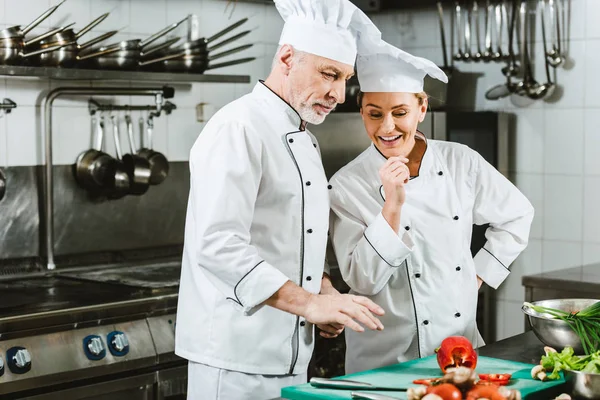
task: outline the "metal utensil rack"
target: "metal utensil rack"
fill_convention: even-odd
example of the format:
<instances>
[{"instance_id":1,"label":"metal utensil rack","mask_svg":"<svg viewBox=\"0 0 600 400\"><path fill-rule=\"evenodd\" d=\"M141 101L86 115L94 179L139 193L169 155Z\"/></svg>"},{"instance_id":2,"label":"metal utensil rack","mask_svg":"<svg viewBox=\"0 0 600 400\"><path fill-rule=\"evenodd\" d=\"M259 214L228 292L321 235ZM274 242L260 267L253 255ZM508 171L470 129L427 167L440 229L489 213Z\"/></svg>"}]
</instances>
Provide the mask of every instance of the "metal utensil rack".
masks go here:
<instances>
[{"instance_id":1,"label":"metal utensil rack","mask_svg":"<svg viewBox=\"0 0 600 400\"><path fill-rule=\"evenodd\" d=\"M161 88L126 88L116 87L94 88L72 87L59 87L49 92L45 97L43 102L44 106L43 111L43 133L45 148L44 162L45 174L44 197L46 247L47 269L53 271L56 267L54 260L54 221L53 214L54 210L53 197L53 153L52 148L53 142L52 121L53 103L59 97L67 95L70 96L147 96L154 97L156 103L152 106L152 111L160 113L166 106L165 100L173 97L175 89L166 85ZM112 108L120 106L111 105Z\"/></svg>"}]
</instances>

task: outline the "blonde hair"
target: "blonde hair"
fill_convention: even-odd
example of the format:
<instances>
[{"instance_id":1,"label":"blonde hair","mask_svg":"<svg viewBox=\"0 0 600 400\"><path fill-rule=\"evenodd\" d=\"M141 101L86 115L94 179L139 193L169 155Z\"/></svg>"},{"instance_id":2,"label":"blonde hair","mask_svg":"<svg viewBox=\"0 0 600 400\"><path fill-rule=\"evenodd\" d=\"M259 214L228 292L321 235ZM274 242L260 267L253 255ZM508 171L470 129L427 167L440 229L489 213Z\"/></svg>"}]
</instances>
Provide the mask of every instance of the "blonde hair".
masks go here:
<instances>
[{"instance_id":1,"label":"blonde hair","mask_svg":"<svg viewBox=\"0 0 600 400\"><path fill-rule=\"evenodd\" d=\"M419 102L420 107L428 98L428 94L424 91L415 94ZM362 109L362 103L364 95L364 92L360 91L359 92L357 96L357 103L360 109L361 107Z\"/></svg>"}]
</instances>

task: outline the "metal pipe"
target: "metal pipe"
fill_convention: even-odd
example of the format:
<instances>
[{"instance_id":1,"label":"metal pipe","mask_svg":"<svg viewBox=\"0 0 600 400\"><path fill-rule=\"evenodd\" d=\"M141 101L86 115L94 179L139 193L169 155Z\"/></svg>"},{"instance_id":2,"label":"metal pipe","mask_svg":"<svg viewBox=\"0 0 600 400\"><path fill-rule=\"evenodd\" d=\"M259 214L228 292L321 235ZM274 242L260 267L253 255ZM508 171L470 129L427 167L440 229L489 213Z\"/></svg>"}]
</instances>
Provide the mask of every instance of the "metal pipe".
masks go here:
<instances>
[{"instance_id":1,"label":"metal pipe","mask_svg":"<svg viewBox=\"0 0 600 400\"><path fill-rule=\"evenodd\" d=\"M44 127L43 131L45 146L45 189L44 193L45 207L45 221L47 270L54 270L56 267L54 260L54 235L53 205L52 138L52 105L57 98L64 95L79 96L92 96L96 95L119 96L160 96L166 98L173 97L174 89L169 87L157 88L122 88L116 87L94 88L70 87L59 87L49 92L44 101Z\"/></svg>"}]
</instances>

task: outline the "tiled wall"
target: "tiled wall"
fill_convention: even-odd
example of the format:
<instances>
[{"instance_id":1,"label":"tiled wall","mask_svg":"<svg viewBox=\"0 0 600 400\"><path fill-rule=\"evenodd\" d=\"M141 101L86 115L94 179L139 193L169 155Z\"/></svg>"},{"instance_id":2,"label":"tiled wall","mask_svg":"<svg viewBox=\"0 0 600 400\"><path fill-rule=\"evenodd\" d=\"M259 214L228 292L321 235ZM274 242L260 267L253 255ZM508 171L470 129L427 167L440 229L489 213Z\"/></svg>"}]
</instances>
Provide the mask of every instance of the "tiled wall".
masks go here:
<instances>
[{"instance_id":1,"label":"tiled wall","mask_svg":"<svg viewBox=\"0 0 600 400\"><path fill-rule=\"evenodd\" d=\"M501 338L523 332L523 320L520 308L524 299L524 290L520 283L522 275L554 270L587 263L600 262L600 137L600 75L597 67L600 63L600 2L596 0L572 0L564 2L570 5L568 29L568 68L557 69L557 81L564 95L550 101L525 101L519 98L508 98L498 101L487 101L484 96L487 89L505 81L500 64L462 63L454 64L460 71L482 73L476 88L476 109L512 112L517 116L513 170L518 187L528 196L536 210L529 246L513 265L511 275L498 291L497 336ZM441 65L443 61L437 13L433 9L377 16L375 19L387 40L414 54L429 58ZM538 18L534 57L536 61L534 75L539 82L545 82L544 64L541 57L541 38ZM449 33L449 17L445 29Z\"/></svg>"},{"instance_id":2,"label":"tiled wall","mask_svg":"<svg viewBox=\"0 0 600 400\"><path fill-rule=\"evenodd\" d=\"M490 87L504 81L498 64L456 64L462 72L481 72L476 89L476 109L508 111L517 115L516 143L513 163L516 182L534 204L536 213L529 246L513 266L513 272L498 293L498 338L520 333L524 327L520 307L523 300L521 276L600 260L600 76L596 71L600 61L600 2L596 0L570 0L569 49L570 69L558 69L558 80L564 96L553 102L539 101L519 104L510 98L495 102L486 100L483 93ZM254 31L238 44L253 43L254 47L242 54L259 57L255 62L214 71L220 73L251 74L251 84L193 84L191 89L178 86L174 101L178 107L170 117L163 116L156 122L154 146L173 160L186 160L191 146L203 125L196 121L195 105L205 101L219 107L250 90L256 80L267 75L283 23L273 6L239 2L234 9L222 0L68 0L40 29L71 21L81 27L102 13L110 11L112 15L86 38L113 29L122 28L121 38L143 38L190 13L199 15L202 34L207 36L242 17L251 17L245 26ZM0 166L41 164L43 152L40 130L40 92L67 83L34 79L1 78L0 83L0 98L8 97L18 103L18 108L0 120ZM415 54L429 58L440 64L442 60L437 15L432 9L373 16L387 40ZM90 144L90 120L85 100L58 100L55 121L55 163L69 164ZM26 24L56 1L52 0L0 0L0 26ZM538 61L534 72L543 81L543 64ZM125 103L131 99L114 99ZM538 40L535 51L541 48Z\"/></svg>"}]
</instances>

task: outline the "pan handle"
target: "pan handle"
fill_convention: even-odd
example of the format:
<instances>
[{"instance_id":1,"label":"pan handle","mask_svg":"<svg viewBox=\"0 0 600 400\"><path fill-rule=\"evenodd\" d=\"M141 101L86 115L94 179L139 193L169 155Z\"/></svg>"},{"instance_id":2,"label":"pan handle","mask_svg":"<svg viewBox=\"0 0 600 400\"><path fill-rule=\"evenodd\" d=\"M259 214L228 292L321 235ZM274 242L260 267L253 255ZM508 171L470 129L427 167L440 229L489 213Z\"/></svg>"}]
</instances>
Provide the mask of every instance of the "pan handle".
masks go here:
<instances>
[{"instance_id":1,"label":"pan handle","mask_svg":"<svg viewBox=\"0 0 600 400\"><path fill-rule=\"evenodd\" d=\"M115 144L115 148L117 157L118 160L122 160L122 156L120 138L120 134L117 119L115 115L110 116L113 128L113 136Z\"/></svg>"},{"instance_id":2,"label":"pan handle","mask_svg":"<svg viewBox=\"0 0 600 400\"><path fill-rule=\"evenodd\" d=\"M227 27L208 38L206 39L206 43L209 43L223 36L248 21L248 18L244 18L239 21Z\"/></svg>"},{"instance_id":3,"label":"pan handle","mask_svg":"<svg viewBox=\"0 0 600 400\"><path fill-rule=\"evenodd\" d=\"M55 12L57 8L63 4L66 0L62 0L58 5L52 7L46 11L38 17L28 25L22 29L23 35L25 35L47 18L53 13Z\"/></svg>"},{"instance_id":4,"label":"pan handle","mask_svg":"<svg viewBox=\"0 0 600 400\"><path fill-rule=\"evenodd\" d=\"M210 65L206 68L206 70L220 68L228 66L235 65L252 61L256 59L256 57L247 57L249 58L244 58L225 62L216 64Z\"/></svg>"},{"instance_id":5,"label":"pan handle","mask_svg":"<svg viewBox=\"0 0 600 400\"><path fill-rule=\"evenodd\" d=\"M153 116L151 113L148 117L147 122L147 137L148 141L147 145L148 149L153 149L153 145L152 141L153 137L153 129L154 125L153 120Z\"/></svg>"},{"instance_id":6,"label":"pan handle","mask_svg":"<svg viewBox=\"0 0 600 400\"><path fill-rule=\"evenodd\" d=\"M219 53L208 57L209 61L223 57L242 51L249 48L253 46L253 44L248 44L246 45L238 46L238 47Z\"/></svg>"},{"instance_id":7,"label":"pan handle","mask_svg":"<svg viewBox=\"0 0 600 400\"><path fill-rule=\"evenodd\" d=\"M54 46L52 46L47 48L34 51L27 53L20 54L22 58L27 58L33 56L51 52L72 44L76 42L70 42L65 44Z\"/></svg>"},{"instance_id":8,"label":"pan handle","mask_svg":"<svg viewBox=\"0 0 600 400\"><path fill-rule=\"evenodd\" d=\"M100 151L103 151L104 147L104 135L105 119L104 115L101 115L99 120L98 129L97 141L95 145L95 148Z\"/></svg>"},{"instance_id":9,"label":"pan handle","mask_svg":"<svg viewBox=\"0 0 600 400\"><path fill-rule=\"evenodd\" d=\"M175 29L182 23L186 21L187 17L180 21L172 24L162 29L162 30L143 40L139 43L139 47L142 48L152 43L161 37Z\"/></svg>"},{"instance_id":10,"label":"pan handle","mask_svg":"<svg viewBox=\"0 0 600 400\"><path fill-rule=\"evenodd\" d=\"M98 36L80 45L79 46L79 50L82 50L93 45L105 40L113 36L117 33L118 33L117 29L112 31L108 32Z\"/></svg>"},{"instance_id":11,"label":"pan handle","mask_svg":"<svg viewBox=\"0 0 600 400\"><path fill-rule=\"evenodd\" d=\"M209 52L217 49L238 39L246 35L252 31L248 30L224 40L223 41L216 44L211 47L206 48Z\"/></svg>"},{"instance_id":12,"label":"pan handle","mask_svg":"<svg viewBox=\"0 0 600 400\"><path fill-rule=\"evenodd\" d=\"M108 17L109 13L105 13L94 20L87 25L78 32L75 34L75 38L78 39L96 26L103 21Z\"/></svg>"},{"instance_id":13,"label":"pan handle","mask_svg":"<svg viewBox=\"0 0 600 400\"><path fill-rule=\"evenodd\" d=\"M55 34L63 31L75 24L73 23L70 24L62 27L56 28L37 36L29 40L23 42L24 47L26 47L34 43L38 42L51 36Z\"/></svg>"},{"instance_id":14,"label":"pan handle","mask_svg":"<svg viewBox=\"0 0 600 400\"><path fill-rule=\"evenodd\" d=\"M135 154L136 145L135 144L133 130L133 126L131 116L128 114L125 115L125 120L127 128L128 134L128 140L131 154Z\"/></svg>"},{"instance_id":15,"label":"pan handle","mask_svg":"<svg viewBox=\"0 0 600 400\"><path fill-rule=\"evenodd\" d=\"M150 65L156 63L168 60L180 58L185 56L187 52L179 52L181 53L177 53L165 56L159 58L146 61L139 62L139 65L142 66Z\"/></svg>"},{"instance_id":16,"label":"pan handle","mask_svg":"<svg viewBox=\"0 0 600 400\"><path fill-rule=\"evenodd\" d=\"M150 55L154 53L169 47L174 44L181 39L179 38L181 37L175 37L171 39L170 39L159 45L155 46L151 48L146 51L141 51L140 54L141 57L145 57Z\"/></svg>"},{"instance_id":17,"label":"pan handle","mask_svg":"<svg viewBox=\"0 0 600 400\"><path fill-rule=\"evenodd\" d=\"M93 58L100 56L109 54L114 53L120 50L120 48L115 46L111 46L103 48L102 48L98 51L86 54L82 56L78 55L76 57L77 61L81 61Z\"/></svg>"}]
</instances>

